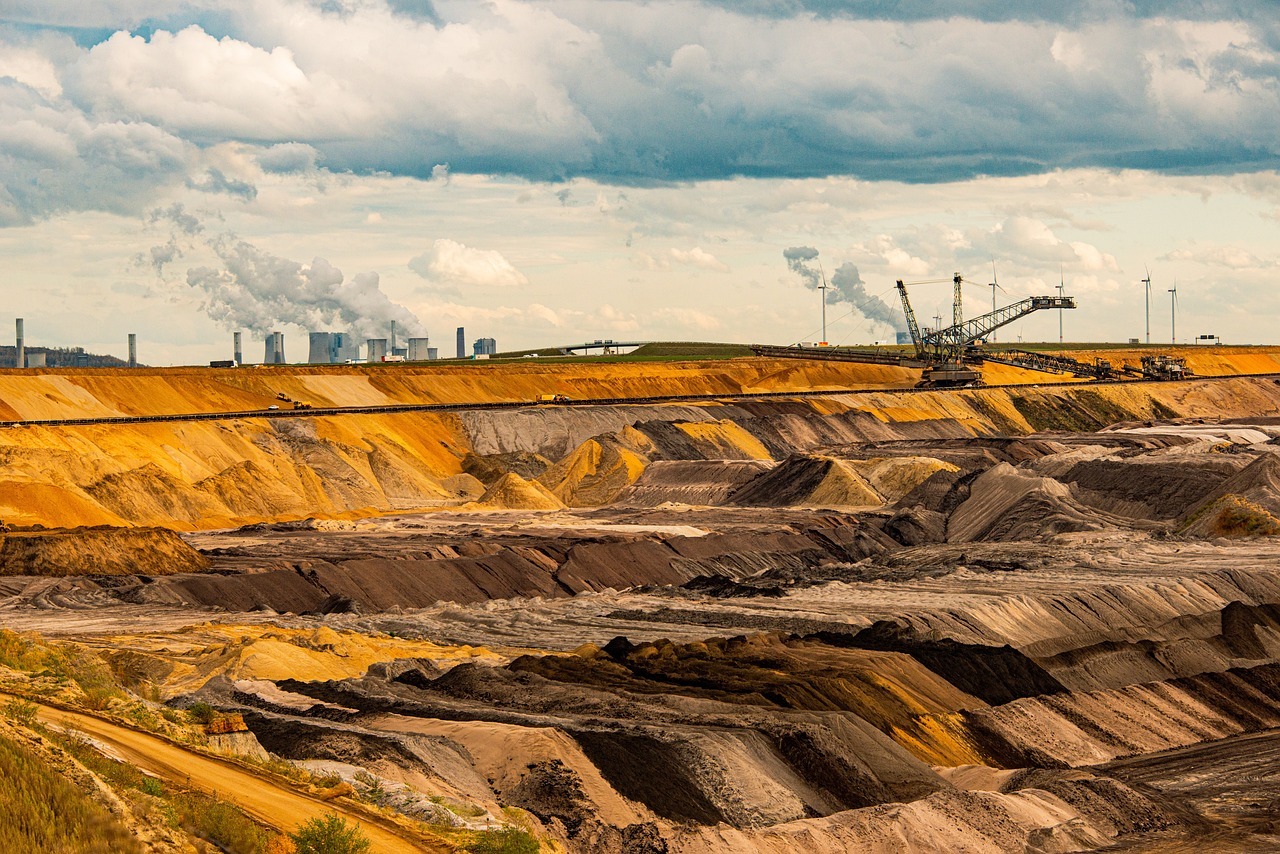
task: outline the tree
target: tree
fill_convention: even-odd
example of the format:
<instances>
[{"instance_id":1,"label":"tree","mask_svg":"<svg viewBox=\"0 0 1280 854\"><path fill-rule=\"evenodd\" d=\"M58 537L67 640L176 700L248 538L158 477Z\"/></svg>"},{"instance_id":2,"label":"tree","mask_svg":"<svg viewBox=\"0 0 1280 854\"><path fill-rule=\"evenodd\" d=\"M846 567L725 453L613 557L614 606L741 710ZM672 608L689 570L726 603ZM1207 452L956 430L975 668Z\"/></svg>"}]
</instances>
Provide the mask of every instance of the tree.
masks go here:
<instances>
[{"instance_id":1,"label":"tree","mask_svg":"<svg viewBox=\"0 0 1280 854\"><path fill-rule=\"evenodd\" d=\"M290 836L296 848L297 854L363 854L370 850L371 844L357 823L350 824L334 813L328 813L321 817L311 819L299 826Z\"/></svg>"}]
</instances>

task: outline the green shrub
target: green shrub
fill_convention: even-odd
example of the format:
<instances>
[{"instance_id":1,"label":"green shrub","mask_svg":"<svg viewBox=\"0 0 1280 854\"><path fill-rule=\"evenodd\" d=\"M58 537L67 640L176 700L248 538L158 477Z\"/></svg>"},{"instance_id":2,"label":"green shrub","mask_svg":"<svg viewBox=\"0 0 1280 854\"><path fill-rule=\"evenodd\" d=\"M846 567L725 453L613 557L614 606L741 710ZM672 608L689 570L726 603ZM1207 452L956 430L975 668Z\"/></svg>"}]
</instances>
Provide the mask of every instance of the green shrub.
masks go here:
<instances>
[{"instance_id":1,"label":"green shrub","mask_svg":"<svg viewBox=\"0 0 1280 854\"><path fill-rule=\"evenodd\" d=\"M15 698L6 703L3 709L5 716L22 725L29 727L33 725L37 718L38 708L36 704Z\"/></svg>"},{"instance_id":2,"label":"green shrub","mask_svg":"<svg viewBox=\"0 0 1280 854\"><path fill-rule=\"evenodd\" d=\"M52 770L39 758L11 740L0 737L0 802L4 807L0 812L0 852L82 852L86 854L133 854L142 850L129 832L113 818L107 810L87 797L78 787Z\"/></svg>"},{"instance_id":3,"label":"green shrub","mask_svg":"<svg viewBox=\"0 0 1280 854\"><path fill-rule=\"evenodd\" d=\"M146 776L142 780L138 788L146 794L155 797L163 797L164 793L164 787L162 781L155 777Z\"/></svg>"},{"instance_id":4,"label":"green shrub","mask_svg":"<svg viewBox=\"0 0 1280 854\"><path fill-rule=\"evenodd\" d=\"M371 844L361 829L357 824L349 824L339 816L333 813L328 813L322 817L314 818L302 824L290 836L295 846L297 854L361 854L370 850Z\"/></svg>"},{"instance_id":5,"label":"green shrub","mask_svg":"<svg viewBox=\"0 0 1280 854\"><path fill-rule=\"evenodd\" d=\"M479 833L474 840L465 844L464 850L473 854L536 854L541 849L538 841L527 831L517 828L504 828L500 830Z\"/></svg>"},{"instance_id":6,"label":"green shrub","mask_svg":"<svg viewBox=\"0 0 1280 854\"><path fill-rule=\"evenodd\" d=\"M203 702L197 702L186 710L190 718L195 721L204 725L208 725L217 717L217 713L215 709L207 703Z\"/></svg>"}]
</instances>

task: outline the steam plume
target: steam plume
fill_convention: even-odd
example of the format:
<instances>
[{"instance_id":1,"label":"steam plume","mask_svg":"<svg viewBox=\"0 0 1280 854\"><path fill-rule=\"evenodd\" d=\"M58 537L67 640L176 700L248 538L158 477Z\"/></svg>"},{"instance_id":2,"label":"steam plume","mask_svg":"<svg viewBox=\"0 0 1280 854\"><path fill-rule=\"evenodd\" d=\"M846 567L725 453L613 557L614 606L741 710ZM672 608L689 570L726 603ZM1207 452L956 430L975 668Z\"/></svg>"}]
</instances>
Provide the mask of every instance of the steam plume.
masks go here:
<instances>
[{"instance_id":1,"label":"steam plume","mask_svg":"<svg viewBox=\"0 0 1280 854\"><path fill-rule=\"evenodd\" d=\"M230 329L245 329L262 334L282 324L295 324L309 330L340 327L360 337L383 337L391 319L408 335L424 335L423 325L410 310L392 301L381 291L377 272L358 273L347 280L340 270L319 256L307 265L271 254L247 242L224 234L208 244L222 262L221 267L197 267L187 270L187 284L203 291L206 297L204 308L210 317Z\"/></svg>"},{"instance_id":2,"label":"steam plume","mask_svg":"<svg viewBox=\"0 0 1280 854\"><path fill-rule=\"evenodd\" d=\"M896 331L905 331L905 320L900 313L880 298L867 292L856 265L846 261L834 272L828 284L826 299L829 304L846 303L854 307L868 319L891 327ZM783 255L789 269L800 277L808 288L819 289L822 283L819 270L813 265L820 253L813 247L799 246L785 249Z\"/></svg>"}]
</instances>

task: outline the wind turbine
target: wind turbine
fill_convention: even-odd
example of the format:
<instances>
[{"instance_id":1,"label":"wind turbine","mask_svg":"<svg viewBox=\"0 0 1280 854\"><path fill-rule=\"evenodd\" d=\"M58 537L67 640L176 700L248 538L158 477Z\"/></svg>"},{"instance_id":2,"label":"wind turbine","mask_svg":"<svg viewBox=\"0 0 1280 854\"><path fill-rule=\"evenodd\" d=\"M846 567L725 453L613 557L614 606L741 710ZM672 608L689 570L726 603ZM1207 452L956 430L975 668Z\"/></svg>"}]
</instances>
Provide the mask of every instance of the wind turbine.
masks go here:
<instances>
[{"instance_id":1,"label":"wind turbine","mask_svg":"<svg viewBox=\"0 0 1280 854\"><path fill-rule=\"evenodd\" d=\"M1063 309L1059 307L1059 339L1060 347L1063 343ZM1060 283L1058 287L1060 300L1063 297L1065 285L1064 280L1064 275L1062 266L1060 263Z\"/></svg>"},{"instance_id":2,"label":"wind turbine","mask_svg":"<svg viewBox=\"0 0 1280 854\"><path fill-rule=\"evenodd\" d=\"M1173 288L1167 290L1171 295L1171 332L1172 344L1176 345L1176 320L1177 298L1177 288L1175 279Z\"/></svg>"},{"instance_id":3,"label":"wind turbine","mask_svg":"<svg viewBox=\"0 0 1280 854\"><path fill-rule=\"evenodd\" d=\"M1146 278L1140 280L1145 284L1146 290L1146 344L1150 345L1150 307L1151 281L1148 267L1143 266L1147 273Z\"/></svg>"},{"instance_id":4,"label":"wind turbine","mask_svg":"<svg viewBox=\"0 0 1280 854\"><path fill-rule=\"evenodd\" d=\"M819 288L821 294L822 308L822 334L821 342L824 347L827 342L826 303L827 302L826 293L828 286L824 271L820 261L819 263L821 279L821 284Z\"/></svg>"},{"instance_id":5,"label":"wind turbine","mask_svg":"<svg viewBox=\"0 0 1280 854\"><path fill-rule=\"evenodd\" d=\"M996 301L996 290L998 289L1007 294L1004 288L998 284L998 280L994 258L992 258L993 280L990 284L992 291L992 310L993 314L997 310ZM996 342L996 334L994 330L990 334L990 342Z\"/></svg>"}]
</instances>

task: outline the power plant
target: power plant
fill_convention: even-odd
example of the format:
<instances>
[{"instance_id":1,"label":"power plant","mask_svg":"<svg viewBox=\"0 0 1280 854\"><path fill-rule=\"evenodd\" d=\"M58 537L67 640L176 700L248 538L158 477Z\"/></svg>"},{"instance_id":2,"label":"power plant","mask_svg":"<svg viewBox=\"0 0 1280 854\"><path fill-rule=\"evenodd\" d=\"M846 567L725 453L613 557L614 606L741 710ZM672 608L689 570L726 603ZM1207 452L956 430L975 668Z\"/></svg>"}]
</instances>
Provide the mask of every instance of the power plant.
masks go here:
<instances>
[{"instance_id":1,"label":"power plant","mask_svg":"<svg viewBox=\"0 0 1280 854\"><path fill-rule=\"evenodd\" d=\"M384 338L369 338L366 343L366 361L370 363L378 363L384 361L388 354L388 340Z\"/></svg>"},{"instance_id":2,"label":"power plant","mask_svg":"<svg viewBox=\"0 0 1280 854\"><path fill-rule=\"evenodd\" d=\"M434 360L438 358L438 350L429 346L429 338L422 337L408 339L408 344L405 355L407 360L413 362Z\"/></svg>"},{"instance_id":3,"label":"power plant","mask_svg":"<svg viewBox=\"0 0 1280 854\"><path fill-rule=\"evenodd\" d=\"M478 338L473 345L473 355L477 357L486 357L495 355L497 351L495 338Z\"/></svg>"},{"instance_id":4,"label":"power plant","mask_svg":"<svg viewBox=\"0 0 1280 854\"><path fill-rule=\"evenodd\" d=\"M285 364L284 343L284 336L282 332L277 331L269 333L265 341L265 347L264 364L272 365L277 364Z\"/></svg>"},{"instance_id":5,"label":"power plant","mask_svg":"<svg viewBox=\"0 0 1280 854\"><path fill-rule=\"evenodd\" d=\"M311 364L341 364L359 359L359 343L350 333L338 332L310 332L309 337L309 352L307 361Z\"/></svg>"}]
</instances>

